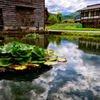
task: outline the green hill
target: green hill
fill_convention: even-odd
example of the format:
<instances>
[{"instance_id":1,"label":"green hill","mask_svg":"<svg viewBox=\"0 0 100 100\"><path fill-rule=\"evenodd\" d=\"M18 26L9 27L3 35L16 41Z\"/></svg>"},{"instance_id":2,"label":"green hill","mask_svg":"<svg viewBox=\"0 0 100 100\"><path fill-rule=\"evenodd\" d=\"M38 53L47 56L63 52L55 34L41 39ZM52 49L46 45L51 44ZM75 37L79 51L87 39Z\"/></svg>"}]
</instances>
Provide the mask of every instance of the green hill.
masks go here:
<instances>
[{"instance_id":1,"label":"green hill","mask_svg":"<svg viewBox=\"0 0 100 100\"><path fill-rule=\"evenodd\" d=\"M55 16L57 15L49 12L50 16L54 15Z\"/></svg>"},{"instance_id":2,"label":"green hill","mask_svg":"<svg viewBox=\"0 0 100 100\"><path fill-rule=\"evenodd\" d=\"M62 20L69 19L76 19L74 20L79 19L80 19L80 14L81 16L80 12L76 12L72 13L68 15L64 15L62 16ZM50 16L54 15L55 16L57 15L49 12Z\"/></svg>"},{"instance_id":3,"label":"green hill","mask_svg":"<svg viewBox=\"0 0 100 100\"><path fill-rule=\"evenodd\" d=\"M67 15L62 16L62 20L69 19L76 19L74 20L79 19L80 19L80 14L81 16L80 12L74 12L74 13Z\"/></svg>"}]
</instances>

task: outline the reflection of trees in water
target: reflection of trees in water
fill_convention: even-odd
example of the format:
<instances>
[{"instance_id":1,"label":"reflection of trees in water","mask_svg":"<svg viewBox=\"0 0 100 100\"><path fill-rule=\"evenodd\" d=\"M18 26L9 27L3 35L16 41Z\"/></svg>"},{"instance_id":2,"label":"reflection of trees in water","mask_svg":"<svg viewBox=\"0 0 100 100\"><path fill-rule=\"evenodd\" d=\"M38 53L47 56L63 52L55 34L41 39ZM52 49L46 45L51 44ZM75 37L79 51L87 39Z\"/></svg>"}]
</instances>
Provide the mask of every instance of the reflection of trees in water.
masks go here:
<instances>
[{"instance_id":1,"label":"reflection of trees in water","mask_svg":"<svg viewBox=\"0 0 100 100\"><path fill-rule=\"evenodd\" d=\"M45 90L46 89L41 86L36 85L38 84L33 84L29 82L21 82L7 81L3 81L0 89L0 100L31 100L31 98L36 96L36 94L40 95L41 94L45 91ZM34 100L36 100L35 98Z\"/></svg>"},{"instance_id":2,"label":"reflection of trees in water","mask_svg":"<svg viewBox=\"0 0 100 100\"><path fill-rule=\"evenodd\" d=\"M57 46L61 45L61 39L63 39L59 36L49 35L48 37L48 41L54 43L56 42L56 45L59 45Z\"/></svg>"},{"instance_id":3,"label":"reflection of trees in water","mask_svg":"<svg viewBox=\"0 0 100 100\"><path fill-rule=\"evenodd\" d=\"M56 35L58 36L54 35L49 35L48 37L48 41L54 43L55 41L57 46L58 44L58 46L61 45L61 40L64 40L72 42L76 44L78 44L78 39L70 36L65 36L67 37L63 36L60 36Z\"/></svg>"},{"instance_id":4,"label":"reflection of trees in water","mask_svg":"<svg viewBox=\"0 0 100 100\"><path fill-rule=\"evenodd\" d=\"M80 49L86 52L94 54L100 55L100 39L96 40L97 39L89 39L83 38L79 38L79 49Z\"/></svg>"}]
</instances>

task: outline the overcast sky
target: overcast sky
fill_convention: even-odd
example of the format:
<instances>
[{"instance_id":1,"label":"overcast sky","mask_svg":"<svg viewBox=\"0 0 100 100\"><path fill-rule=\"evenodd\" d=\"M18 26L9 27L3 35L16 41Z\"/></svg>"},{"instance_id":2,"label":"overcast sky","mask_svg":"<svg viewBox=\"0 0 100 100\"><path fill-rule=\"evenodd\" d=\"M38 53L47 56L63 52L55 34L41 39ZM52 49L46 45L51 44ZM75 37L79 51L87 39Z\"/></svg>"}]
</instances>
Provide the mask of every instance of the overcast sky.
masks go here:
<instances>
[{"instance_id":1,"label":"overcast sky","mask_svg":"<svg viewBox=\"0 0 100 100\"><path fill-rule=\"evenodd\" d=\"M100 3L100 0L45 0L45 6L48 8L49 12L55 13L60 12L74 12L78 10L79 9L86 7L87 5Z\"/></svg>"}]
</instances>

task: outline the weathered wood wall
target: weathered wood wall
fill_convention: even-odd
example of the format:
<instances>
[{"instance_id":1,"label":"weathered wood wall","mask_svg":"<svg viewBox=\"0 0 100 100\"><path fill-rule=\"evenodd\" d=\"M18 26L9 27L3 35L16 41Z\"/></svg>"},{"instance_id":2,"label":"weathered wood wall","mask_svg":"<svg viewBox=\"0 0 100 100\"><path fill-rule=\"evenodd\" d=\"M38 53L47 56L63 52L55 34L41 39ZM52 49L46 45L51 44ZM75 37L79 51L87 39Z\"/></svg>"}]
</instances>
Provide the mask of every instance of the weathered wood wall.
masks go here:
<instances>
[{"instance_id":1,"label":"weathered wood wall","mask_svg":"<svg viewBox=\"0 0 100 100\"><path fill-rule=\"evenodd\" d=\"M45 1L43 0L32 0L32 3L24 2L19 1L21 0L0 0L0 8L2 8L3 17L3 21L4 25L5 28L11 26L9 25L14 26L29 27L32 29L34 29L39 26L39 28L44 28L45 22L44 24L44 20L45 16L44 18L45 9L44 11L45 7ZM19 5L29 7L31 8L32 7L36 9L34 11L33 9L33 14L31 15L20 15L17 9L16 10L16 6L17 6ZM28 25L24 25L26 24L22 22L22 20L23 18L30 19L34 20L35 22L34 24ZM26 8L28 9L30 8Z\"/></svg>"}]
</instances>

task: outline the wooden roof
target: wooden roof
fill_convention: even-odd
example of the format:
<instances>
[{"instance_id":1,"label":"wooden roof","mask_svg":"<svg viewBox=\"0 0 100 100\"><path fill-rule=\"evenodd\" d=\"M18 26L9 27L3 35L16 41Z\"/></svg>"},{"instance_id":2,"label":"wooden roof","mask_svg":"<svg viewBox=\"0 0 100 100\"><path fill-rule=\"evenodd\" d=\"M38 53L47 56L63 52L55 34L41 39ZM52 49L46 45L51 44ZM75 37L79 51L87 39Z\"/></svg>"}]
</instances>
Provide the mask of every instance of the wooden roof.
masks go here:
<instances>
[{"instance_id":1,"label":"wooden roof","mask_svg":"<svg viewBox=\"0 0 100 100\"><path fill-rule=\"evenodd\" d=\"M37 9L32 6L28 6L24 5L26 6L20 5L16 5L17 10L18 9L22 8L34 10L35 9Z\"/></svg>"},{"instance_id":2,"label":"wooden roof","mask_svg":"<svg viewBox=\"0 0 100 100\"><path fill-rule=\"evenodd\" d=\"M81 19L77 19L74 21L81 21Z\"/></svg>"},{"instance_id":3,"label":"wooden roof","mask_svg":"<svg viewBox=\"0 0 100 100\"><path fill-rule=\"evenodd\" d=\"M82 9L78 10L79 11L89 10L96 9L100 8L100 4L96 4L92 5L89 5L86 7Z\"/></svg>"}]
</instances>

